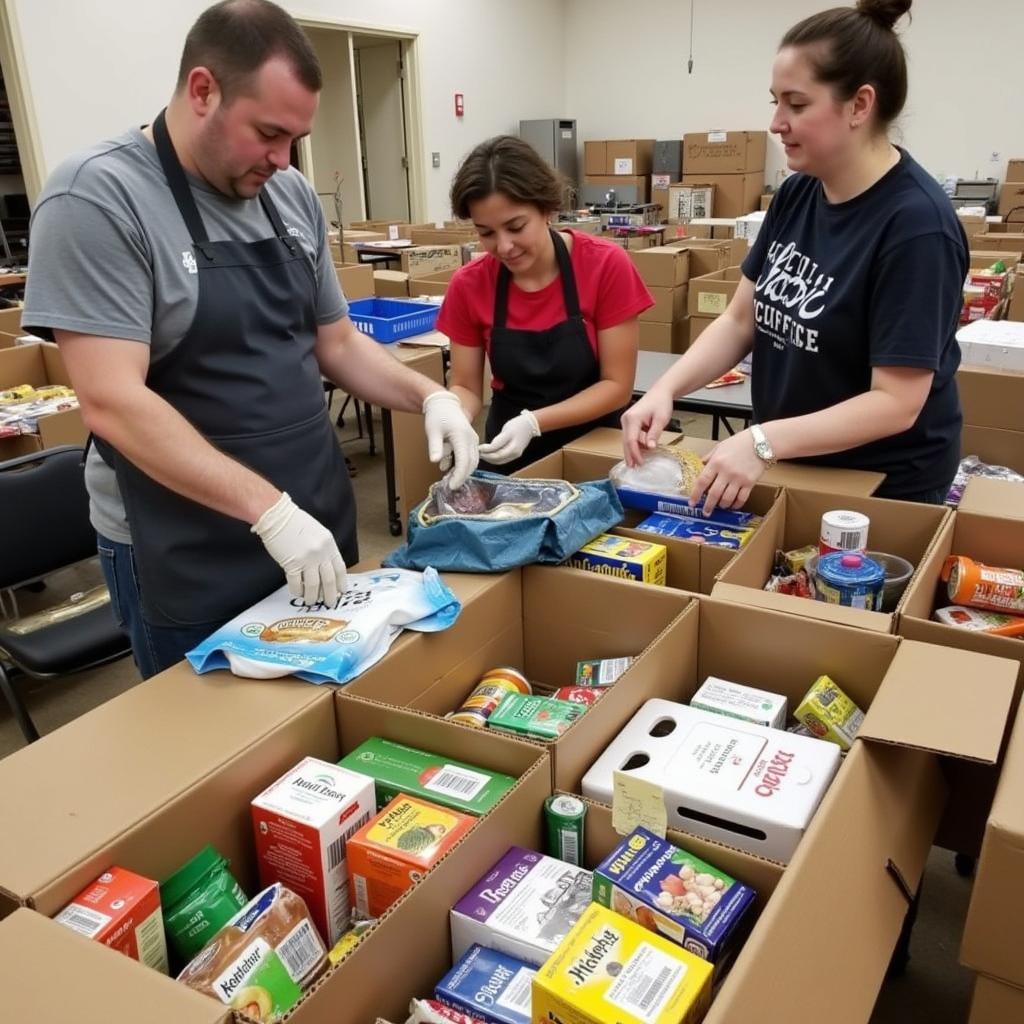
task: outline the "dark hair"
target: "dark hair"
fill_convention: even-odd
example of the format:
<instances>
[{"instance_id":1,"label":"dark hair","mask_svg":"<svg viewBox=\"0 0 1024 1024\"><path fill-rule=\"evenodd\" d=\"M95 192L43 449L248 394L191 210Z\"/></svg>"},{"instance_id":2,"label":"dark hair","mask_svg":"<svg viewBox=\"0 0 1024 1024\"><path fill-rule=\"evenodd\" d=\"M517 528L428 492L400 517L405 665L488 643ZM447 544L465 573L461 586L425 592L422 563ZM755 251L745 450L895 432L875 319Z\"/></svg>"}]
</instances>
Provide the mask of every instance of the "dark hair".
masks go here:
<instances>
[{"instance_id":1,"label":"dark hair","mask_svg":"<svg viewBox=\"0 0 1024 1024\"><path fill-rule=\"evenodd\" d=\"M545 162L529 144L515 136L501 135L489 139L475 147L464 160L456 174L450 190L451 208L458 219L470 219L469 204L497 192L515 202L532 205L544 213L553 213L561 210L566 184L562 176Z\"/></svg>"},{"instance_id":2,"label":"dark hair","mask_svg":"<svg viewBox=\"0 0 1024 1024\"><path fill-rule=\"evenodd\" d=\"M222 0L201 14L188 33L183 49L176 88L180 90L185 84L192 69L201 66L208 68L217 80L226 103L247 90L255 73L271 58L282 57L289 63L297 79L310 91L319 92L322 87L321 67L309 39L290 14L269 0Z\"/></svg>"},{"instance_id":3,"label":"dark hair","mask_svg":"<svg viewBox=\"0 0 1024 1024\"><path fill-rule=\"evenodd\" d=\"M907 69L904 49L894 30L895 23L910 10L912 0L859 0L856 6L835 8L810 16L791 28L783 38L779 48L790 46L815 47L807 55L818 81L829 84L840 101L850 100L862 85L869 84L875 88L877 123L884 129L897 118L904 106L907 94Z\"/></svg>"}]
</instances>

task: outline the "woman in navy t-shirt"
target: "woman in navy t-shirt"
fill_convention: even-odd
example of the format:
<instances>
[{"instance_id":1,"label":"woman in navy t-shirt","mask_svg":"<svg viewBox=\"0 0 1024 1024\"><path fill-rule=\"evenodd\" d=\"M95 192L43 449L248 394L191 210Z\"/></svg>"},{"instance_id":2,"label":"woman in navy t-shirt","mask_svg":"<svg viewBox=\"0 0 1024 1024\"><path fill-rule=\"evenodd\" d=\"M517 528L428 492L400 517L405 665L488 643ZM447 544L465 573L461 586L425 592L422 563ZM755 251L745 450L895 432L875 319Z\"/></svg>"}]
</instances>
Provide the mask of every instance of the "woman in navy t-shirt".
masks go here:
<instances>
[{"instance_id":1,"label":"woman in navy t-shirt","mask_svg":"<svg viewBox=\"0 0 1024 1024\"><path fill-rule=\"evenodd\" d=\"M777 109L769 129L781 138L792 174L779 189L742 268L743 276L728 309L709 326L689 350L622 419L626 460L636 464L644 448L653 446L672 414L672 398L706 385L753 350L752 395L754 425L718 445L696 484L694 500L705 494L705 508L741 506L765 468L778 459L804 459L819 464L885 472L878 496L941 503L958 465L962 419L955 379L960 354L955 338L968 262L966 237L945 193L908 153L890 143L887 130L904 106L907 88L905 55L892 26L910 8L910 0L860 0L856 8L838 8L804 19L785 35L774 63L771 91Z\"/></svg>"}]
</instances>

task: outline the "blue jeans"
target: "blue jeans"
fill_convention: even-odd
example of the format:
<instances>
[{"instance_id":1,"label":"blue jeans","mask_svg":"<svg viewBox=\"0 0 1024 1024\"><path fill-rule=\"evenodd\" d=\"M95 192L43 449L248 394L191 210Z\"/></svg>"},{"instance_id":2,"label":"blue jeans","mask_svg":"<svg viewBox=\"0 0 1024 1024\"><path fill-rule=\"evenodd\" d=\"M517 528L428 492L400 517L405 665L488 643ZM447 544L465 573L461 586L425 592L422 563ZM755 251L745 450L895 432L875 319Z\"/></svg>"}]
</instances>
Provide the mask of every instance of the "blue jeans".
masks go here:
<instances>
[{"instance_id":1,"label":"blue jeans","mask_svg":"<svg viewBox=\"0 0 1024 1024\"><path fill-rule=\"evenodd\" d=\"M97 546L101 568L111 597L111 606L118 624L130 639L135 662L142 678L146 679L161 672L182 660L184 655L213 632L209 626L191 627L172 627L155 626L145 621L142 611L139 583L132 546L115 542L97 533Z\"/></svg>"}]
</instances>

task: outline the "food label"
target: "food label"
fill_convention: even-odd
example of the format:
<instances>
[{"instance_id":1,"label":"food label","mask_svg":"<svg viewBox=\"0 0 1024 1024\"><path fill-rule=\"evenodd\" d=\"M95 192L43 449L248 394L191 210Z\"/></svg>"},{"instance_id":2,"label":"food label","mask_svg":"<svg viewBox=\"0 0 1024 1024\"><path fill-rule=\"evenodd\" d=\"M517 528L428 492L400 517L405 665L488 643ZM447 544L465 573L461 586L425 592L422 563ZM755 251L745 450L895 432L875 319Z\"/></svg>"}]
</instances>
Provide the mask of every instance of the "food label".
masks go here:
<instances>
[{"instance_id":1,"label":"food label","mask_svg":"<svg viewBox=\"0 0 1024 1024\"><path fill-rule=\"evenodd\" d=\"M605 995L606 999L623 1010L645 1021L653 1021L657 1019L674 990L687 972L686 966L674 960L647 943L642 943L626 963Z\"/></svg>"},{"instance_id":2,"label":"food label","mask_svg":"<svg viewBox=\"0 0 1024 1024\"><path fill-rule=\"evenodd\" d=\"M212 987L222 1003L245 1012L259 1020L275 1019L288 1011L301 997L301 990L289 974L281 960L265 940L255 939L214 981Z\"/></svg>"},{"instance_id":3,"label":"food label","mask_svg":"<svg viewBox=\"0 0 1024 1024\"><path fill-rule=\"evenodd\" d=\"M728 304L728 297L725 293L717 292L701 292L698 296L698 312L702 314L720 315L725 312Z\"/></svg>"}]
</instances>

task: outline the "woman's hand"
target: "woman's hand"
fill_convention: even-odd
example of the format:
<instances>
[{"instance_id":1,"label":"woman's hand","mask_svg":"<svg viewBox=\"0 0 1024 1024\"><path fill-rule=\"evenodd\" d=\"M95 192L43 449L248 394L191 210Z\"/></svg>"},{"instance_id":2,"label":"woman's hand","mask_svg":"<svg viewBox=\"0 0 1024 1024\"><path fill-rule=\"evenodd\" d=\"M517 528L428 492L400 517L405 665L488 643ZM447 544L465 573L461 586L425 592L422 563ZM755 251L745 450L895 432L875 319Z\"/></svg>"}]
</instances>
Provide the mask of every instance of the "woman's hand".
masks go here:
<instances>
[{"instance_id":1,"label":"woman's hand","mask_svg":"<svg viewBox=\"0 0 1024 1024\"><path fill-rule=\"evenodd\" d=\"M750 492L765 470L765 463L756 455L750 430L745 430L719 443L705 463L705 467L697 479L690 497L690 504L696 507L704 498L703 513L709 516L716 507L729 508L741 508L749 498Z\"/></svg>"},{"instance_id":2,"label":"woman's hand","mask_svg":"<svg viewBox=\"0 0 1024 1024\"><path fill-rule=\"evenodd\" d=\"M668 389L656 385L624 413L620 420L623 432L623 448L626 464L631 468L641 465L645 452L654 449L662 432L671 419L673 410L673 395Z\"/></svg>"}]
</instances>

